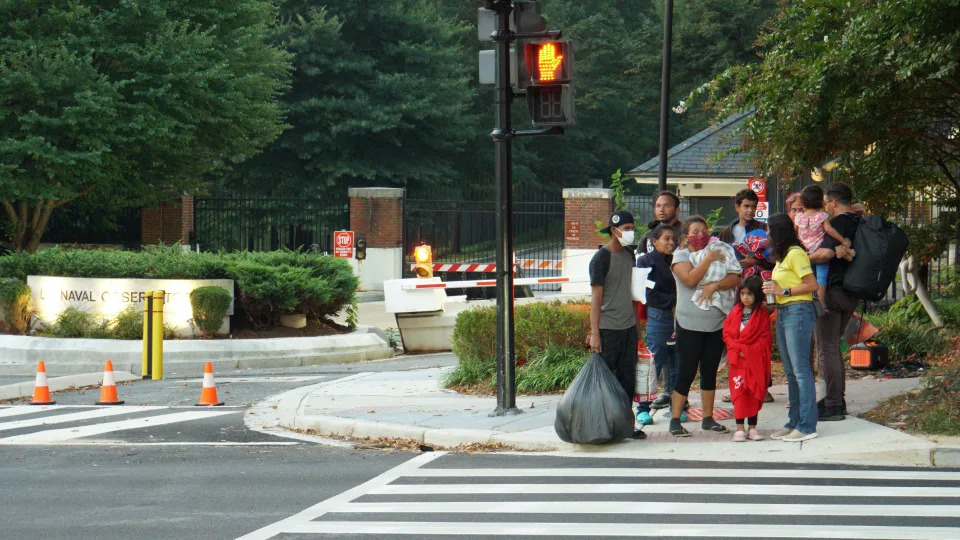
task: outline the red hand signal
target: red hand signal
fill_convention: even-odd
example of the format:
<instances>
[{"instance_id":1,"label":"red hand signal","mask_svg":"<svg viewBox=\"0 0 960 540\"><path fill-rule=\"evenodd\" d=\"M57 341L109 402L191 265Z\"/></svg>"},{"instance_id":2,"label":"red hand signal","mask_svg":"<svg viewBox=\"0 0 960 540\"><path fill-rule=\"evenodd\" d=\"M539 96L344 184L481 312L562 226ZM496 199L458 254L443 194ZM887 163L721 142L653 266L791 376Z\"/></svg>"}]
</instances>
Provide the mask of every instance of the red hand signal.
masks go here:
<instances>
[{"instance_id":1,"label":"red hand signal","mask_svg":"<svg viewBox=\"0 0 960 540\"><path fill-rule=\"evenodd\" d=\"M546 43L538 50L538 59L539 81L552 81L556 79L556 71L562 65L563 55L557 55L557 47L555 43Z\"/></svg>"}]
</instances>

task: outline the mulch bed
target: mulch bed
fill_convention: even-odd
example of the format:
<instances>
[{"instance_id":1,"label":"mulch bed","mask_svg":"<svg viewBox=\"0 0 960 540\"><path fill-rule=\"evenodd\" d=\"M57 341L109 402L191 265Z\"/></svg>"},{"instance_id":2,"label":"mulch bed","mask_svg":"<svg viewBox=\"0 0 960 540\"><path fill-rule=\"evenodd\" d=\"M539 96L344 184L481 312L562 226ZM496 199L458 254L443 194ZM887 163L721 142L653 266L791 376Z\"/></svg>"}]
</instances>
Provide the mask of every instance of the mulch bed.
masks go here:
<instances>
[{"instance_id":1,"label":"mulch bed","mask_svg":"<svg viewBox=\"0 0 960 540\"><path fill-rule=\"evenodd\" d=\"M298 329L279 326L277 327L260 329L246 328L238 328L233 330L231 336L219 336L213 339L257 339L324 336L344 334L351 331L345 327L336 324L317 321L308 321L307 326L303 328Z\"/></svg>"}]
</instances>

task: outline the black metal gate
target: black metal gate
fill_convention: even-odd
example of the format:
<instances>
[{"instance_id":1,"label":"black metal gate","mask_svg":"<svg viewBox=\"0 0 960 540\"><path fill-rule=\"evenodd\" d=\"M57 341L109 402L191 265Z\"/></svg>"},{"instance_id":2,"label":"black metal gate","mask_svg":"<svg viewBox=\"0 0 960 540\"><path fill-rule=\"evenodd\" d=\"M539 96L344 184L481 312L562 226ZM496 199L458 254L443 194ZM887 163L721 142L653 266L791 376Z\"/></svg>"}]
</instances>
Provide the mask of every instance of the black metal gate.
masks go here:
<instances>
[{"instance_id":1,"label":"black metal gate","mask_svg":"<svg viewBox=\"0 0 960 540\"><path fill-rule=\"evenodd\" d=\"M434 265L461 265L450 270L451 275L462 274L463 264L495 265L496 202L491 198L473 198L461 191L444 195L439 198L423 196L408 196L404 202L404 277L412 277L411 267L413 250L417 245L426 244L432 246ZM526 191L514 201L514 248L520 277L559 277L562 273L560 264L563 246L564 203L560 192ZM556 292L560 288L557 283L533 286L535 292ZM467 280L478 276L464 276Z\"/></svg>"},{"instance_id":2,"label":"black metal gate","mask_svg":"<svg viewBox=\"0 0 960 540\"><path fill-rule=\"evenodd\" d=\"M261 251L308 248L314 245L321 251L332 252L333 231L349 229L349 201L346 197L337 199L221 198L199 198L195 200L195 240L201 249L207 251L235 251L240 250Z\"/></svg>"}]
</instances>

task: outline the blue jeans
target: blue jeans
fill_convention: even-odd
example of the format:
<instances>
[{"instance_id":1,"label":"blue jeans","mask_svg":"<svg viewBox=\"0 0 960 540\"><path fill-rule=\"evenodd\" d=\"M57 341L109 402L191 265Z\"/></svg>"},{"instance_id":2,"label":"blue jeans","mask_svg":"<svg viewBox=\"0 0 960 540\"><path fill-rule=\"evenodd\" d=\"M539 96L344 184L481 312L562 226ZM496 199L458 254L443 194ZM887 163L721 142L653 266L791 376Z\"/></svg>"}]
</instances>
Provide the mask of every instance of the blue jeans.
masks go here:
<instances>
[{"instance_id":1,"label":"blue jeans","mask_svg":"<svg viewBox=\"0 0 960 540\"><path fill-rule=\"evenodd\" d=\"M784 427L797 430L805 434L815 432L817 423L816 389L814 383L810 355L812 339L816 318L812 303L799 303L795 304L778 305L776 329L777 333L777 342L781 356L785 374L788 380L789 418Z\"/></svg>"},{"instance_id":2,"label":"blue jeans","mask_svg":"<svg viewBox=\"0 0 960 540\"><path fill-rule=\"evenodd\" d=\"M675 345L666 345L675 331L674 317L673 312L651 307L647 307L647 313L648 319L646 327L645 341L648 348L654 355L654 361L657 377L664 373L664 388L661 396L671 396L676 385L679 369Z\"/></svg>"}]
</instances>

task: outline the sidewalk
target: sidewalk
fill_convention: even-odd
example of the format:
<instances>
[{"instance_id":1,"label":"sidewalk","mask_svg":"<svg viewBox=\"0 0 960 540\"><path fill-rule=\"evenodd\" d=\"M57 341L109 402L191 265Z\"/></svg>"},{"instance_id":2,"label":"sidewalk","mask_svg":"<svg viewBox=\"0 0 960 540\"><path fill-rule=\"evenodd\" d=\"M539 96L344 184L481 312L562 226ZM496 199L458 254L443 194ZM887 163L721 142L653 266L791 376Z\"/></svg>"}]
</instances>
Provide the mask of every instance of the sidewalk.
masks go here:
<instances>
[{"instance_id":1,"label":"sidewalk","mask_svg":"<svg viewBox=\"0 0 960 540\"><path fill-rule=\"evenodd\" d=\"M575 445L562 442L554 432L555 407L561 396L518 396L517 403L523 414L490 418L496 398L467 396L439 388L438 382L450 367L403 372L365 373L301 388L271 398L248 413L258 415L257 422L293 429L316 431L318 435L334 437L412 439L431 446L451 448L470 445L501 445L521 450L609 457L640 457L687 460L725 460L747 462L838 463L901 466L931 466L936 453L938 466L957 466L957 447L945 446L855 417L881 401L919 386L919 379L865 379L847 381L848 418L839 422L823 422L818 425L820 437L800 444L769 440L743 443L731 443L731 435L702 432L697 421L686 422L691 438L675 438L668 434L668 410L657 411L654 425L646 426L647 440L630 440L608 445ZM785 385L770 389L777 401L766 404L760 414L760 431L767 435L784 424L787 418ZM723 407L715 415L718 420L731 411L729 404L717 403ZM699 407L698 394L692 394L691 407ZM733 420L719 420L732 429Z\"/></svg>"}]
</instances>

